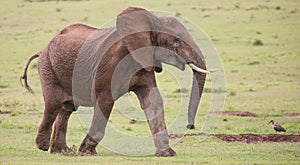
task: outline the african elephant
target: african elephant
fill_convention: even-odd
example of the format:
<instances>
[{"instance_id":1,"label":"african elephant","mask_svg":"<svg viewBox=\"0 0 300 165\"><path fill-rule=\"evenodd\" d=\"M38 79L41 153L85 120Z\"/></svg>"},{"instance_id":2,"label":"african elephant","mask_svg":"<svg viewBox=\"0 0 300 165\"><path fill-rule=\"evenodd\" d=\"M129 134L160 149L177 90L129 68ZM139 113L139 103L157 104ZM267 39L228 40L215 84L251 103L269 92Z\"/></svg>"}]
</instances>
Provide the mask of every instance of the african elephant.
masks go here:
<instances>
[{"instance_id":1,"label":"african elephant","mask_svg":"<svg viewBox=\"0 0 300 165\"><path fill-rule=\"evenodd\" d=\"M98 29L82 24L70 25L59 32L44 49L34 55L29 59L21 77L24 81L27 89L31 90L27 82L27 68L33 59L38 58L38 68L45 105L44 116L39 128L36 143L39 149L46 151L50 148L50 153L57 153L68 149L66 142L66 134L69 116L80 106L89 106L94 107L94 115L90 129L79 149L80 153L96 154L96 147L103 137L108 119L115 101L126 92L133 91L136 95L145 114L153 137L154 144L157 149L155 156L176 156L176 152L171 149L163 112L163 101L156 84L155 73L162 71L161 62L172 65L184 71L186 63L193 69L193 82L188 110L189 128L194 128L194 120L207 74L210 73L206 68L204 57L185 27L173 17L160 17L144 9L129 7L117 16L116 28ZM55 121L54 131L51 139L52 126ZM80 90L74 90L74 86L78 86ZM90 80L84 84L85 78ZM74 71L79 67L80 72Z\"/></svg>"}]
</instances>

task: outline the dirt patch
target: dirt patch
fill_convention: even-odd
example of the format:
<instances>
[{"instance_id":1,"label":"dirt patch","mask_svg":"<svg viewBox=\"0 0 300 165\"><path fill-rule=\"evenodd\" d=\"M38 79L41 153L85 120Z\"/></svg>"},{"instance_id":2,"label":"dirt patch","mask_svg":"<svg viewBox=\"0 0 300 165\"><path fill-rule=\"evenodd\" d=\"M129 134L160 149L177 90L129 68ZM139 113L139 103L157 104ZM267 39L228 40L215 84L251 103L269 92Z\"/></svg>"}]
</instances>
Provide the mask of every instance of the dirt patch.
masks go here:
<instances>
[{"instance_id":1,"label":"dirt patch","mask_svg":"<svg viewBox=\"0 0 300 165\"><path fill-rule=\"evenodd\" d=\"M300 114L294 113L295 114L290 114L282 117L286 118L300 118Z\"/></svg>"},{"instance_id":2,"label":"dirt patch","mask_svg":"<svg viewBox=\"0 0 300 165\"><path fill-rule=\"evenodd\" d=\"M213 136L218 138L226 142L237 142L252 143L271 142L300 142L300 135L294 135L274 134L242 134L236 135L218 134L211 134L207 136ZM170 138L172 139L185 137L190 136L205 136L205 134L199 133L197 134L170 134Z\"/></svg>"},{"instance_id":3,"label":"dirt patch","mask_svg":"<svg viewBox=\"0 0 300 165\"><path fill-rule=\"evenodd\" d=\"M234 135L218 134L214 134L216 135L211 135L217 137L222 140L228 142L240 142L251 143L270 142L300 142L300 135L291 135L273 134L246 134Z\"/></svg>"},{"instance_id":4,"label":"dirt patch","mask_svg":"<svg viewBox=\"0 0 300 165\"><path fill-rule=\"evenodd\" d=\"M0 114L10 114L12 112L8 111L1 111L0 109Z\"/></svg>"},{"instance_id":5,"label":"dirt patch","mask_svg":"<svg viewBox=\"0 0 300 165\"><path fill-rule=\"evenodd\" d=\"M208 114L213 115L220 115L218 114L222 113L222 116L233 116L248 117L256 117L258 116L250 112L234 111L230 111L228 112L215 112L217 113L213 112Z\"/></svg>"}]
</instances>

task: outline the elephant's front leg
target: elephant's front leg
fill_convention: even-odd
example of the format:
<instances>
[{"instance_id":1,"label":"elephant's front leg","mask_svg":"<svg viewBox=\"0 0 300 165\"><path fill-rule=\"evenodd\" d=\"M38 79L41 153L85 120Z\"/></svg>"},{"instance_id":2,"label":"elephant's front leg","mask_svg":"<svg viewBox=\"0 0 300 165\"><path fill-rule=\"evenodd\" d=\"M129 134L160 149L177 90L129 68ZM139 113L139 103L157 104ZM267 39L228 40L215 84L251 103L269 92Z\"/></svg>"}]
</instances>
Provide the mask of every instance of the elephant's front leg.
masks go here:
<instances>
[{"instance_id":1,"label":"elephant's front leg","mask_svg":"<svg viewBox=\"0 0 300 165\"><path fill-rule=\"evenodd\" d=\"M105 129L113 106L114 102L111 98L107 98L108 94L104 97L97 97L97 103L95 106L94 111L94 115L92 120L91 127L88 133L82 143L79 149L80 154L89 154L93 155L97 154L96 149L95 149L98 144L103 138L105 133Z\"/></svg>"},{"instance_id":2,"label":"elephant's front leg","mask_svg":"<svg viewBox=\"0 0 300 165\"><path fill-rule=\"evenodd\" d=\"M155 87L151 87L153 88L139 88L134 91L135 92L146 115L147 119L153 138L155 146L157 150L155 154L157 156L176 156L176 152L169 146L169 138L165 122L164 116L163 101L161 96L157 88Z\"/></svg>"}]
</instances>

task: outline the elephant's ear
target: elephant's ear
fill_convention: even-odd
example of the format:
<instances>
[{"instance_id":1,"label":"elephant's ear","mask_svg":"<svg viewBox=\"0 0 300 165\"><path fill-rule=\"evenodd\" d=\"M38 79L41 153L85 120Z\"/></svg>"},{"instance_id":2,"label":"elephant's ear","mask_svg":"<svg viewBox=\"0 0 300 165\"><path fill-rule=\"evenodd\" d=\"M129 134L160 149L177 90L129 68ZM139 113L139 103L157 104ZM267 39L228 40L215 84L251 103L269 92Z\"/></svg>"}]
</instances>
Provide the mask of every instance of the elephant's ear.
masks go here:
<instances>
[{"instance_id":1,"label":"elephant's ear","mask_svg":"<svg viewBox=\"0 0 300 165\"><path fill-rule=\"evenodd\" d=\"M151 37L152 33L151 31L153 30L158 19L157 17L145 9L129 7L117 16L117 21L116 23L117 31L121 38L124 43L134 59L136 61L141 64L143 68L144 68L148 71L153 70L153 55L154 51L153 47L153 37Z\"/></svg>"}]
</instances>

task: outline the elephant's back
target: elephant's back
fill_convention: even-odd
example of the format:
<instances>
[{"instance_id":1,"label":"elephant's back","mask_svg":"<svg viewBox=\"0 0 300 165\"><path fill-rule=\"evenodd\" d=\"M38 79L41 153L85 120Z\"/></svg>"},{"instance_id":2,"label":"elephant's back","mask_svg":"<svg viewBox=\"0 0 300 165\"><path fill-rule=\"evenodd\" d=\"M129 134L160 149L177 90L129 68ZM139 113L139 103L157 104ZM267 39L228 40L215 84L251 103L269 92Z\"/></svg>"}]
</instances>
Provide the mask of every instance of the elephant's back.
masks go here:
<instances>
[{"instance_id":1,"label":"elephant's back","mask_svg":"<svg viewBox=\"0 0 300 165\"><path fill-rule=\"evenodd\" d=\"M72 90L72 76L75 63L79 52L82 46L88 39L90 35L94 33L98 29L82 24L75 24L67 27L61 30L49 43L47 47L43 50L41 55L39 67L43 72L43 70L48 72L52 71L55 76L57 80L71 96Z\"/></svg>"},{"instance_id":2,"label":"elephant's back","mask_svg":"<svg viewBox=\"0 0 300 165\"><path fill-rule=\"evenodd\" d=\"M62 35L75 36L84 38L88 38L91 34L97 30L98 29L84 24L73 24L71 25L70 25L61 30L57 35Z\"/></svg>"},{"instance_id":3,"label":"elephant's back","mask_svg":"<svg viewBox=\"0 0 300 165\"><path fill-rule=\"evenodd\" d=\"M115 30L114 28L106 29L98 29L82 24L75 24L67 27L62 30L52 39L48 45L42 52L41 56L39 60L39 69L46 74L43 75L51 75L51 77L55 77L55 81L59 83L65 90L68 94L72 95L72 84L74 69L75 65L80 68L81 67L86 68L90 66L90 63L95 63L97 57L93 55L101 51L106 44L102 44L113 34Z\"/></svg>"}]
</instances>

